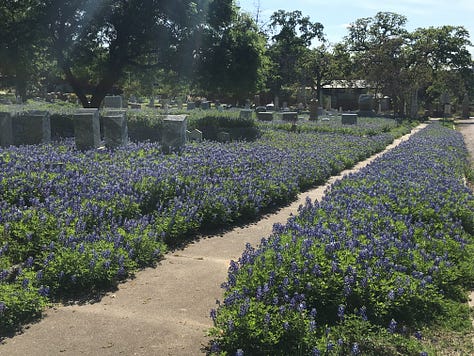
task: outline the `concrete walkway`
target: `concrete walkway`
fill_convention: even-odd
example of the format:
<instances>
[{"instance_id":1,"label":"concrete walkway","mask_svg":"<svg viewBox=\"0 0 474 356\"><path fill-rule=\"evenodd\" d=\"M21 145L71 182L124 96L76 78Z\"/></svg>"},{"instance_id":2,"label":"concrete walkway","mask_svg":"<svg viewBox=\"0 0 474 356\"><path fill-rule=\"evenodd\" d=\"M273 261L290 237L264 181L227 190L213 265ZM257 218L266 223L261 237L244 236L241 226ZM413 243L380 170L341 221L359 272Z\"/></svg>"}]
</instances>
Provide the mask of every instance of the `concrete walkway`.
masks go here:
<instances>
[{"instance_id":1,"label":"concrete walkway","mask_svg":"<svg viewBox=\"0 0 474 356\"><path fill-rule=\"evenodd\" d=\"M470 155L470 160L471 166L474 170L474 118L470 118L469 120L460 120L456 121L456 128L463 136L466 147ZM471 291L469 298L469 306L474 309L474 291ZM474 318L472 321L474 327ZM473 344L474 342L474 336L473 338Z\"/></svg>"},{"instance_id":2,"label":"concrete walkway","mask_svg":"<svg viewBox=\"0 0 474 356\"><path fill-rule=\"evenodd\" d=\"M384 151L356 165L353 169L344 171L338 176L333 177L323 186L300 194L297 201L273 214L264 217L258 222L241 228L237 228L222 235L205 238L190 244L183 249L168 253L157 267L146 269L137 273L134 279L121 284L117 290L104 296L101 301L93 304L66 306L59 306L48 310L45 317L37 323L28 326L23 333L5 341L0 347L0 355L184 355L203 355L202 349L207 343L206 331L213 325L209 315L210 309L216 307L215 303L216 299L222 300L223 291L219 285L226 280L228 264L231 259L238 260L247 243L257 246L262 237L267 237L271 234L273 225L278 222L284 224L291 214L296 214L299 205L304 204L307 195L314 201L322 198L326 189L336 180L367 165ZM390 150L411 135L406 135L388 146L386 150ZM424 125L419 125L412 133L421 129Z\"/></svg>"}]
</instances>

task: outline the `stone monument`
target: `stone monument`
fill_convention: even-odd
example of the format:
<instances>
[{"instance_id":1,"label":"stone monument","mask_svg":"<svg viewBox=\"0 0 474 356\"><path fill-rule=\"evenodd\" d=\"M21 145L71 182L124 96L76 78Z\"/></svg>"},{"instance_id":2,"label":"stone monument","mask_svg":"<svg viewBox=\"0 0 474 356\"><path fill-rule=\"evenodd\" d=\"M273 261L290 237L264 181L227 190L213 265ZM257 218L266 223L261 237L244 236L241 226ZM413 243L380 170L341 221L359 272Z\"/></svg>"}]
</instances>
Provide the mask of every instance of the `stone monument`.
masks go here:
<instances>
[{"instance_id":1,"label":"stone monument","mask_svg":"<svg viewBox=\"0 0 474 356\"><path fill-rule=\"evenodd\" d=\"M309 120L313 120L314 121L318 119L318 115L319 101L316 99L311 99L309 105L309 109L310 115Z\"/></svg>"},{"instance_id":2,"label":"stone monument","mask_svg":"<svg viewBox=\"0 0 474 356\"><path fill-rule=\"evenodd\" d=\"M100 131L99 110L94 108L86 109L78 109L74 115L74 131L76 148L79 150L84 150L96 148L100 146Z\"/></svg>"},{"instance_id":3,"label":"stone monument","mask_svg":"<svg viewBox=\"0 0 474 356\"><path fill-rule=\"evenodd\" d=\"M162 140L161 139L162 148L163 152L167 154L173 152L179 151L185 146L186 140L187 119L187 115L167 115L163 121Z\"/></svg>"},{"instance_id":4,"label":"stone monument","mask_svg":"<svg viewBox=\"0 0 474 356\"><path fill-rule=\"evenodd\" d=\"M49 143L51 140L51 125L49 112L45 111L29 111L21 114L10 112L0 112L0 146L5 147L12 145L33 145L43 143Z\"/></svg>"},{"instance_id":5,"label":"stone monument","mask_svg":"<svg viewBox=\"0 0 474 356\"><path fill-rule=\"evenodd\" d=\"M201 131L197 129L194 129L194 130L186 132L188 141L193 142L200 142L203 140L203 136Z\"/></svg>"},{"instance_id":6,"label":"stone monument","mask_svg":"<svg viewBox=\"0 0 474 356\"><path fill-rule=\"evenodd\" d=\"M116 148L117 147L126 145L128 142L128 130L126 116L124 112L116 111L117 112L111 111L102 116L102 120L103 128L104 139L106 147Z\"/></svg>"},{"instance_id":7,"label":"stone monument","mask_svg":"<svg viewBox=\"0 0 474 356\"><path fill-rule=\"evenodd\" d=\"M119 95L116 95L112 96L105 96L104 99L103 104L104 108L122 108L123 104L122 103L122 97Z\"/></svg>"},{"instance_id":8,"label":"stone monument","mask_svg":"<svg viewBox=\"0 0 474 356\"><path fill-rule=\"evenodd\" d=\"M14 116L15 118L16 114L17 113L9 112L0 112L0 146L3 147L7 147L14 144L13 139L13 131L12 122Z\"/></svg>"},{"instance_id":9,"label":"stone monument","mask_svg":"<svg viewBox=\"0 0 474 356\"><path fill-rule=\"evenodd\" d=\"M349 113L344 113L342 114L341 123L344 125L356 125L358 116L357 114Z\"/></svg>"},{"instance_id":10,"label":"stone monument","mask_svg":"<svg viewBox=\"0 0 474 356\"><path fill-rule=\"evenodd\" d=\"M252 113L253 111L249 109L242 109L239 114L239 118L244 119L251 119L252 117Z\"/></svg>"}]
</instances>

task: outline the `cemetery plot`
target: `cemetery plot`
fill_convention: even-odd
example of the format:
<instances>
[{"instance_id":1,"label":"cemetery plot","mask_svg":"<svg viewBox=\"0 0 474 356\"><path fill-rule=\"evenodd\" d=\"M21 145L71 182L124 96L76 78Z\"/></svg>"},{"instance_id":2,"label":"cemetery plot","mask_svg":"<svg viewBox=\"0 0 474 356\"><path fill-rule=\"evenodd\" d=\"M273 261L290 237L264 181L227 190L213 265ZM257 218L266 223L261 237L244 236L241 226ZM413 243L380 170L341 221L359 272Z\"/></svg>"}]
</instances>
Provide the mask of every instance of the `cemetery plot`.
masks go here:
<instances>
[{"instance_id":1,"label":"cemetery plot","mask_svg":"<svg viewBox=\"0 0 474 356\"><path fill-rule=\"evenodd\" d=\"M276 130L265 133L257 142L233 142L224 144L215 142L189 143L180 154L163 155L160 144L146 142L108 150L76 150L74 141L44 145L12 147L0 150L0 280L0 330L7 331L13 329L29 318L39 314L44 303L52 299L105 288L126 277L137 268L151 264L162 256L168 245L191 237L204 227L221 226L252 218L269 208L292 200L299 190L326 180L330 175L382 149L394 139L389 133L367 137L315 133L299 134ZM87 120L94 118L96 113L85 113Z\"/></svg>"}]
</instances>

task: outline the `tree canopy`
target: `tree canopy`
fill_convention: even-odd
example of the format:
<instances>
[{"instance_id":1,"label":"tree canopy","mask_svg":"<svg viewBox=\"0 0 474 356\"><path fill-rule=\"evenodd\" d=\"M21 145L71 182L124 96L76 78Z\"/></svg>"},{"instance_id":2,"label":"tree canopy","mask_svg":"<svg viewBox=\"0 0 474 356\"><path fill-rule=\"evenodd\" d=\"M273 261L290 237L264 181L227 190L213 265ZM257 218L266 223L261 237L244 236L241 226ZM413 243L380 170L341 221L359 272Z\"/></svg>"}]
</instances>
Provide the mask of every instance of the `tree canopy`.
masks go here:
<instances>
[{"instance_id":1,"label":"tree canopy","mask_svg":"<svg viewBox=\"0 0 474 356\"><path fill-rule=\"evenodd\" d=\"M461 26L449 26L422 28L410 32L405 29L407 17L393 12L379 12L373 17L357 19L349 26L347 36L339 43L331 44L326 41L323 24L311 19L298 10L290 11L279 10L272 14L265 30L248 14L241 12L233 0L32 0L6 0L1 3L0 73L3 82L15 86L17 94L25 98L28 91L45 87L57 74L70 85L84 107L99 107L105 95L123 90L136 90L144 95L154 95L157 90L173 95L184 88L202 95L240 100L259 92L277 96L284 94L282 89L311 87L319 98L325 84L338 79L361 79L369 83L371 93L391 96L399 114L403 114L407 103L419 97L428 105L435 104L441 93L446 92L459 99L467 93L474 98L474 78L468 30Z\"/></svg>"}]
</instances>

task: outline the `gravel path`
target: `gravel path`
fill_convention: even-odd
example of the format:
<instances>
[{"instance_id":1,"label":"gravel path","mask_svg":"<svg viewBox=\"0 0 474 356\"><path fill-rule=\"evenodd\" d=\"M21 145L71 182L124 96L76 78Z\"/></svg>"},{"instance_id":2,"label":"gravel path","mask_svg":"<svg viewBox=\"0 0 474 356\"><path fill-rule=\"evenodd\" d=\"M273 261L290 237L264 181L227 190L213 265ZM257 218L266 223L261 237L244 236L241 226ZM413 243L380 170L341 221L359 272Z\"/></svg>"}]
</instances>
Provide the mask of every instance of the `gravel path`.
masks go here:
<instances>
[{"instance_id":1,"label":"gravel path","mask_svg":"<svg viewBox=\"0 0 474 356\"><path fill-rule=\"evenodd\" d=\"M213 325L208 312L215 307L215 299L222 299L222 290L219 285L225 281L230 260L239 258L247 243L256 246L262 238L271 234L273 223L285 223L290 214L296 214L299 205L304 204L307 195L313 200L320 200L329 186L344 175L359 170L384 152L382 152L329 180L326 185L300 194L297 201L273 214L265 216L258 222L244 227L238 227L222 235L205 238L190 244L183 249L168 253L156 268L151 268L138 272L135 278L119 285L118 290L107 294L97 303L83 305L61 306L47 310L45 317L37 323L29 325L22 334L6 340L0 347L0 355L187 355L203 355L202 349L207 343L206 331ZM466 136L466 142L474 156L474 119L471 124L464 123L458 127ZM410 136L406 135L389 146L387 150L391 149ZM420 130L425 125L421 125L411 132Z\"/></svg>"}]
</instances>

